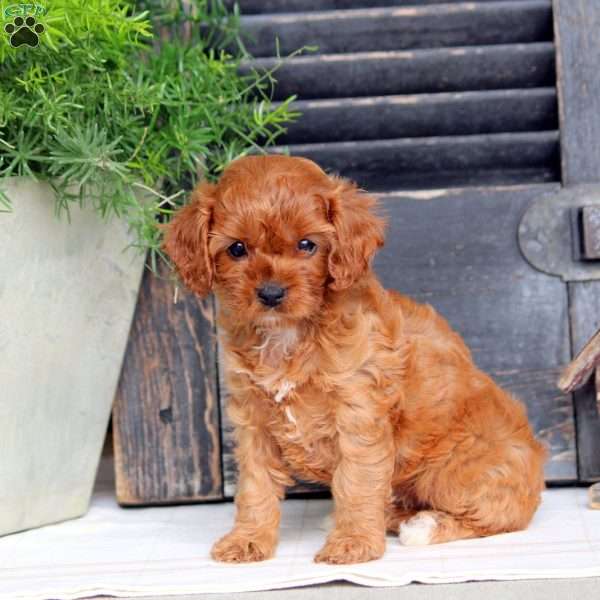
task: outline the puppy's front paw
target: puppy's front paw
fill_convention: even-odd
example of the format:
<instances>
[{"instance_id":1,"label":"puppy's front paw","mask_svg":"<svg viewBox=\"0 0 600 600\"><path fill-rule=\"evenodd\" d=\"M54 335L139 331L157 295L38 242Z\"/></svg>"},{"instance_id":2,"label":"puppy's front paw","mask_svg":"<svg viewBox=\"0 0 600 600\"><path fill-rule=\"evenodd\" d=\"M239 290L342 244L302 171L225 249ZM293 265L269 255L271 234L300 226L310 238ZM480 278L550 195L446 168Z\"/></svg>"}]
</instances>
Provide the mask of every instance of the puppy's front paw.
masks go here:
<instances>
[{"instance_id":1,"label":"puppy's front paw","mask_svg":"<svg viewBox=\"0 0 600 600\"><path fill-rule=\"evenodd\" d=\"M373 541L363 536L355 535L334 535L329 538L323 548L319 551L315 557L315 562L325 562L331 564L345 564L365 562L377 559L383 555L385 548L385 539Z\"/></svg>"},{"instance_id":2,"label":"puppy's front paw","mask_svg":"<svg viewBox=\"0 0 600 600\"><path fill-rule=\"evenodd\" d=\"M232 531L216 542L213 546L211 553L212 558L217 561L234 563L262 561L272 557L275 549L275 543L265 538L255 537L251 538L234 531Z\"/></svg>"}]
</instances>

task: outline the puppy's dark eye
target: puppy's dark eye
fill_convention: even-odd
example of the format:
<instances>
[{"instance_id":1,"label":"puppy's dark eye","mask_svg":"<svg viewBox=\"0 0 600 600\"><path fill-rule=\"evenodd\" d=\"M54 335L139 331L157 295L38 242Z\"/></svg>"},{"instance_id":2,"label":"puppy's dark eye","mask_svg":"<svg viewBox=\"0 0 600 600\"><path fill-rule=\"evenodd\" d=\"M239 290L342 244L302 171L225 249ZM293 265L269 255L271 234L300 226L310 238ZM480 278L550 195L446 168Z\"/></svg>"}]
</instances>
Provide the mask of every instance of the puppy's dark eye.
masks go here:
<instances>
[{"instance_id":1,"label":"puppy's dark eye","mask_svg":"<svg viewBox=\"0 0 600 600\"><path fill-rule=\"evenodd\" d=\"M247 250L243 242L240 241L236 241L228 247L228 252L231 257L238 259L243 257L247 255Z\"/></svg>"},{"instance_id":2,"label":"puppy's dark eye","mask_svg":"<svg viewBox=\"0 0 600 600\"><path fill-rule=\"evenodd\" d=\"M303 239L298 242L297 246L298 250L305 252L312 255L316 251L317 247L316 243L308 239Z\"/></svg>"}]
</instances>

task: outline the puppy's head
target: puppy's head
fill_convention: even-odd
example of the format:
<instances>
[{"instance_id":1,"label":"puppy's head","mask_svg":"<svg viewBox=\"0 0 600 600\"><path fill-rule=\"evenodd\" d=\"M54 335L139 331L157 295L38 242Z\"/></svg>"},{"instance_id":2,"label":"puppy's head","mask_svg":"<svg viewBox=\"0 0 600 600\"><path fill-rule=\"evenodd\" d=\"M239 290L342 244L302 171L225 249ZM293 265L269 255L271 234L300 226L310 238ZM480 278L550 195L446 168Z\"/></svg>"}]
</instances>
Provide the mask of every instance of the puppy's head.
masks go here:
<instances>
[{"instance_id":1,"label":"puppy's head","mask_svg":"<svg viewBox=\"0 0 600 600\"><path fill-rule=\"evenodd\" d=\"M226 170L217 184L202 183L194 192L190 203L178 212L167 229L164 246L185 284L202 297L214 289L229 319L263 325L278 323L282 325L309 318L319 312L330 290L339 291L350 287L365 274L374 253L383 243L383 221L372 213L374 199L359 192L354 184L341 179L327 176L316 164L306 159L283 156L252 156L236 160Z\"/></svg>"}]
</instances>

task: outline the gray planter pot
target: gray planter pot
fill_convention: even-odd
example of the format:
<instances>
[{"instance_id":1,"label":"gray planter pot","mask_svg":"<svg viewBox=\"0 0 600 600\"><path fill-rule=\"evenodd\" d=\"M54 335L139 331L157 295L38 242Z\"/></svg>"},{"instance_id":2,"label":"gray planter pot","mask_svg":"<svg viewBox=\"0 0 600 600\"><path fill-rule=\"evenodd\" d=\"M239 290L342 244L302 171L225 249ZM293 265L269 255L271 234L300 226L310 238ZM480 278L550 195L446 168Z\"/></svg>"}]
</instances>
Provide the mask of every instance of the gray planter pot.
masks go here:
<instances>
[{"instance_id":1,"label":"gray planter pot","mask_svg":"<svg viewBox=\"0 0 600 600\"><path fill-rule=\"evenodd\" d=\"M119 375L144 264L144 258L133 250L123 251L130 241L125 224L115 219L106 223L91 210L73 207L70 220L55 217L54 194L48 185L21 178L13 178L0 182L13 204L13 212L0 215L0 535L81 516L87 510Z\"/></svg>"}]
</instances>

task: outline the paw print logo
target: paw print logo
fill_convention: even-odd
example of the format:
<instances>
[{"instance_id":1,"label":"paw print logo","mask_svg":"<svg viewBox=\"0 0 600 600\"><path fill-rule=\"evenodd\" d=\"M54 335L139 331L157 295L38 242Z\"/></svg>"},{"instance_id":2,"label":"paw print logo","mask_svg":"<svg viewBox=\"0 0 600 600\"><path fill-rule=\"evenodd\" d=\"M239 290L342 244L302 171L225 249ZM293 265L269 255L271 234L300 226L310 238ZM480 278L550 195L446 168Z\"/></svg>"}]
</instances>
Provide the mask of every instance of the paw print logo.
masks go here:
<instances>
[{"instance_id":1,"label":"paw print logo","mask_svg":"<svg viewBox=\"0 0 600 600\"><path fill-rule=\"evenodd\" d=\"M39 36L44 33L45 27L32 16L25 18L17 15L11 23L7 23L4 28L4 32L10 36L10 45L16 48L25 45L29 46L33 48L38 46L39 42Z\"/></svg>"}]
</instances>

